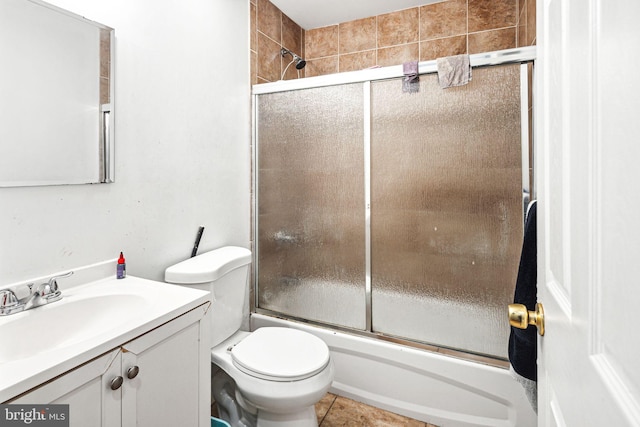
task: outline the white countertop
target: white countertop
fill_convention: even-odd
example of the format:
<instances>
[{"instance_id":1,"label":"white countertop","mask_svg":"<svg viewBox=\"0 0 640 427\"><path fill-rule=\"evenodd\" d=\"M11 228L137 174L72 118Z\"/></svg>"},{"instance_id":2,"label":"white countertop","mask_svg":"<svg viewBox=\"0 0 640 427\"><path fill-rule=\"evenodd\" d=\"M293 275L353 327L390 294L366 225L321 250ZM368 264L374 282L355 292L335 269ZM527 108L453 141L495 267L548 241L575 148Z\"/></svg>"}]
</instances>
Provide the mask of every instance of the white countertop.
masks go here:
<instances>
[{"instance_id":1,"label":"white countertop","mask_svg":"<svg viewBox=\"0 0 640 427\"><path fill-rule=\"evenodd\" d=\"M128 276L120 281L113 278L96 281L62 291L63 298L59 301L19 313L0 317L0 334L3 346L10 350L0 350L0 403L13 398L43 383L107 352L209 301L209 293L191 288ZM29 325L25 333L19 333L24 325ZM71 335L70 339L58 339L66 334ZM52 346L47 345L47 338L51 338ZM15 354L14 359L5 354Z\"/></svg>"}]
</instances>

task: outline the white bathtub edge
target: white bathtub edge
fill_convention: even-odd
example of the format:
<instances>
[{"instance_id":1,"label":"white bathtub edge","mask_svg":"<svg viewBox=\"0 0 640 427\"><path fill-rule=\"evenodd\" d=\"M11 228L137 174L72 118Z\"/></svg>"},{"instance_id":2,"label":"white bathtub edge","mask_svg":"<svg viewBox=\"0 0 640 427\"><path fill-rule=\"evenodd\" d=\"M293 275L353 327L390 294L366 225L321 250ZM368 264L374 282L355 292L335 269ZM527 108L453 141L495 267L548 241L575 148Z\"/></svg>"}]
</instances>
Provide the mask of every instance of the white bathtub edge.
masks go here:
<instances>
[{"instance_id":1,"label":"white bathtub edge","mask_svg":"<svg viewBox=\"0 0 640 427\"><path fill-rule=\"evenodd\" d=\"M336 377L331 389L333 393L389 411L443 427L534 427L537 423L537 417L530 405L522 388L511 376L509 370L382 341L254 313L251 316L251 330L266 326L286 326L306 331L322 338L330 348L336 369ZM418 389L426 387L434 398L431 404L416 404L400 397L411 387ZM375 366L380 381L373 381L359 366ZM404 380L399 380L398 371L406 375ZM434 387L442 387L442 392L433 389Z\"/></svg>"}]
</instances>

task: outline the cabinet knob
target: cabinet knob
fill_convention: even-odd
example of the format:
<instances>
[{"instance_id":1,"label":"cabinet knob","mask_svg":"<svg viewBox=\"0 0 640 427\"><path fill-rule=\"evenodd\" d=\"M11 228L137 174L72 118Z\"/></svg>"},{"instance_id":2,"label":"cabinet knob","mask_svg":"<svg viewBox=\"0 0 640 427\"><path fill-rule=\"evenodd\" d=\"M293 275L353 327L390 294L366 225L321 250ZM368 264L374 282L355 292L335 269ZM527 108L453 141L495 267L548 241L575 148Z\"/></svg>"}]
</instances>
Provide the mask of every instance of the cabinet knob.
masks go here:
<instances>
[{"instance_id":1,"label":"cabinet knob","mask_svg":"<svg viewBox=\"0 0 640 427\"><path fill-rule=\"evenodd\" d=\"M129 368L128 369L126 374L127 376L127 378L132 379L136 377L138 375L139 371L139 367L137 366L133 366Z\"/></svg>"},{"instance_id":2,"label":"cabinet knob","mask_svg":"<svg viewBox=\"0 0 640 427\"><path fill-rule=\"evenodd\" d=\"M116 390L120 388L122 386L123 382L123 377L121 376L117 376L111 380L110 387L112 390Z\"/></svg>"}]
</instances>

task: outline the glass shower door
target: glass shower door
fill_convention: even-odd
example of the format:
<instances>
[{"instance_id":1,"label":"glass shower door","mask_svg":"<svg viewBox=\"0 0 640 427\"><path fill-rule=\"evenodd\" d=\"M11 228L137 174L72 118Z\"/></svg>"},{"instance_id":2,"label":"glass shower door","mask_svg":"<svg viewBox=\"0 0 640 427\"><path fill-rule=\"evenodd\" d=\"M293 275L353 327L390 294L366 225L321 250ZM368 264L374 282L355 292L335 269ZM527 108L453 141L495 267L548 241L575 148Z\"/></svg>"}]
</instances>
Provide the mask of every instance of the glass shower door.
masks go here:
<instances>
[{"instance_id":1,"label":"glass shower door","mask_svg":"<svg viewBox=\"0 0 640 427\"><path fill-rule=\"evenodd\" d=\"M364 223L363 84L359 83L266 94L257 97L257 197L257 217L258 307L291 316L357 329L365 329L365 230Z\"/></svg>"},{"instance_id":2,"label":"glass shower door","mask_svg":"<svg viewBox=\"0 0 640 427\"><path fill-rule=\"evenodd\" d=\"M473 81L469 85L442 90L437 84L437 74L420 75L420 93L402 94L400 79L371 82L372 111L371 148L371 258L373 331L446 347L505 358L509 332L505 306L512 300L522 240L523 225L521 144L520 64L473 69Z\"/></svg>"}]
</instances>

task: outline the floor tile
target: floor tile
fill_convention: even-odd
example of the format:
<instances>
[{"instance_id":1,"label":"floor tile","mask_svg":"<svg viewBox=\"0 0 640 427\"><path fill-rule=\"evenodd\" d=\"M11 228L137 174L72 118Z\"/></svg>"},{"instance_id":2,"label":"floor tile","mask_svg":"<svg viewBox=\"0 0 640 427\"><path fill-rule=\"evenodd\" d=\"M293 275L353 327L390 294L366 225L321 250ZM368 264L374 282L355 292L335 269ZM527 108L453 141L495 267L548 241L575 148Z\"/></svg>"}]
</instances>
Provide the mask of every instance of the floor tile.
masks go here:
<instances>
[{"instance_id":1,"label":"floor tile","mask_svg":"<svg viewBox=\"0 0 640 427\"><path fill-rule=\"evenodd\" d=\"M328 392L315 406L316 415L317 415L318 424L320 425L326 415L333 404L337 396Z\"/></svg>"},{"instance_id":2,"label":"floor tile","mask_svg":"<svg viewBox=\"0 0 640 427\"><path fill-rule=\"evenodd\" d=\"M336 397L320 425L320 427L397 427L401 426L412 427L425 427L428 425L423 422L385 411L353 400L339 396Z\"/></svg>"},{"instance_id":3,"label":"floor tile","mask_svg":"<svg viewBox=\"0 0 640 427\"><path fill-rule=\"evenodd\" d=\"M437 427L437 426L419 421L393 413L346 398L328 392L315 406L316 413L319 427L413 427ZM211 415L215 417L219 416L215 402L211 407Z\"/></svg>"}]
</instances>

